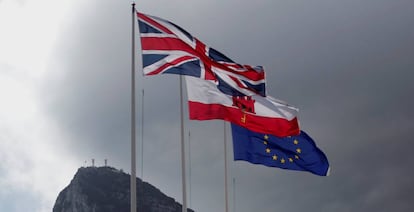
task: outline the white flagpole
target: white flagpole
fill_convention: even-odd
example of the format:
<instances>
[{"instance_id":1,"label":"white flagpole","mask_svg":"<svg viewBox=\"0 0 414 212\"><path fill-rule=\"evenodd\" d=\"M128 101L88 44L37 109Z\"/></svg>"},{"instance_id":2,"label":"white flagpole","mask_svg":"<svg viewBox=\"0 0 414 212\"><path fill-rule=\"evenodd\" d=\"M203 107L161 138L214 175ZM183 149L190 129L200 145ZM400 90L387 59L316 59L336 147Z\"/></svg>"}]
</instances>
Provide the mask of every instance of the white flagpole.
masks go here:
<instances>
[{"instance_id":1,"label":"white flagpole","mask_svg":"<svg viewBox=\"0 0 414 212\"><path fill-rule=\"evenodd\" d=\"M183 108L183 91L182 80L183 76L181 75L179 75L180 81L180 104L181 124L181 157L182 181L182 197L183 201L182 208L182 212L187 212L187 208L186 191L186 185L185 158L185 152L184 133L184 127Z\"/></svg>"},{"instance_id":2,"label":"white flagpole","mask_svg":"<svg viewBox=\"0 0 414 212\"><path fill-rule=\"evenodd\" d=\"M236 180L234 177L233 179L233 212L237 211L236 210L236 197L235 194L236 196L235 187Z\"/></svg>"},{"instance_id":3,"label":"white flagpole","mask_svg":"<svg viewBox=\"0 0 414 212\"><path fill-rule=\"evenodd\" d=\"M136 124L135 119L135 2L133 2L132 5L132 48L131 77L131 166L130 189L130 198L131 196L130 203L130 211L132 212L136 212L136 150L135 127Z\"/></svg>"},{"instance_id":4,"label":"white flagpole","mask_svg":"<svg viewBox=\"0 0 414 212\"><path fill-rule=\"evenodd\" d=\"M181 159L182 165L181 163L182 175L182 197L183 201L182 208L182 212L187 212L187 208L186 191L186 185L185 158L185 152L184 133L184 127L183 108L183 91L182 80L183 76L181 75L179 75L180 81L180 104L181 124Z\"/></svg>"},{"instance_id":5,"label":"white flagpole","mask_svg":"<svg viewBox=\"0 0 414 212\"><path fill-rule=\"evenodd\" d=\"M188 154L189 160L189 205L190 209L192 207L191 204L191 191L192 193L191 188L191 142L190 144L191 140L190 132L188 132L188 152L189 156Z\"/></svg>"},{"instance_id":6,"label":"white flagpole","mask_svg":"<svg viewBox=\"0 0 414 212\"><path fill-rule=\"evenodd\" d=\"M227 159L227 138L226 127L226 123L227 122L223 121L224 125L224 153L225 177L225 212L228 212L228 207L229 209L228 202L228 176Z\"/></svg>"},{"instance_id":7,"label":"white flagpole","mask_svg":"<svg viewBox=\"0 0 414 212\"><path fill-rule=\"evenodd\" d=\"M144 89L142 89L142 95L141 120L141 157L141 178L142 182L144 181L143 177L144 171ZM142 204L140 208L140 209L137 210L143 212L144 204L144 189L143 185L141 189L142 191ZM144 84L143 85L144 87Z\"/></svg>"},{"instance_id":8,"label":"white flagpole","mask_svg":"<svg viewBox=\"0 0 414 212\"><path fill-rule=\"evenodd\" d=\"M144 89L142 89L142 100L141 117L141 149L141 179L143 182L144 165Z\"/></svg>"}]
</instances>

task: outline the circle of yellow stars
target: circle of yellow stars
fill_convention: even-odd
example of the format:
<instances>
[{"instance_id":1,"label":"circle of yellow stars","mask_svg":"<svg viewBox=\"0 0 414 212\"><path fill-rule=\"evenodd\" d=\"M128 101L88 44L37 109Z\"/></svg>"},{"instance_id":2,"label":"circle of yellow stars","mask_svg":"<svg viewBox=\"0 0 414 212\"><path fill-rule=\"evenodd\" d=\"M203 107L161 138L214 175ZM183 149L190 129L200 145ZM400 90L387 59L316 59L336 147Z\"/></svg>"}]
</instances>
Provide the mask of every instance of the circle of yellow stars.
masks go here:
<instances>
[{"instance_id":1,"label":"circle of yellow stars","mask_svg":"<svg viewBox=\"0 0 414 212\"><path fill-rule=\"evenodd\" d=\"M282 164L285 164L286 162L293 163L295 158L297 161L299 158L299 154L303 153L301 148L296 148L296 150L295 150L297 154L294 155L294 159L290 157L286 159L284 158L280 158L275 154L274 154L271 156L273 161L278 161ZM268 135L264 135L264 139L263 144L266 146L268 145L268 141L269 137ZM266 147L266 148L265 151L267 154L271 154L271 152L272 152L270 148ZM299 143L300 142L296 139L294 139L293 142L294 145L298 145Z\"/></svg>"}]
</instances>

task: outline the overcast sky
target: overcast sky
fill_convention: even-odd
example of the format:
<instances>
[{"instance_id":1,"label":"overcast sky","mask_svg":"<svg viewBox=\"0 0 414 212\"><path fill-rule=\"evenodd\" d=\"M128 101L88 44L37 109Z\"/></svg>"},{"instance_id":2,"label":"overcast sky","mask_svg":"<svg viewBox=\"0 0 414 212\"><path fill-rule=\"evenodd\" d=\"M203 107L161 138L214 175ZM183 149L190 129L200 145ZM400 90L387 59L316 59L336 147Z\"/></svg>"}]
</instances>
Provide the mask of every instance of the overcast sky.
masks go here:
<instances>
[{"instance_id":1,"label":"overcast sky","mask_svg":"<svg viewBox=\"0 0 414 212\"><path fill-rule=\"evenodd\" d=\"M172 1L137 1L137 9L142 12L164 18L178 24L208 45L220 51L239 63L265 66L268 94L298 107L301 126L314 139L321 150L325 152L331 165L331 177L321 177L305 172L291 171L232 161L231 137L228 133L230 209L238 212L309 211L365 212L369 211L386 212L390 211L413 212L414 175L412 153L414 142L410 133L414 131L414 17L412 0L335 0L293 1L271 0L250 1L246 0ZM15 212L27 211L44 212L51 210L59 192L68 185L79 167L89 165L93 157L99 167L107 158L110 165L130 173L130 91L131 41L131 1L81 0L54 1L50 0L0 0L0 211ZM181 190L179 108L179 85L177 75L164 75L143 78L139 73L137 77L137 175L181 202ZM191 180L188 193L188 204L197 212L224 211L224 176L223 121L189 121L187 111L185 115L186 148L191 150ZM141 163L141 129L142 89L144 89L144 148L143 173ZM137 54L137 72L140 73L141 59Z\"/></svg>"}]
</instances>

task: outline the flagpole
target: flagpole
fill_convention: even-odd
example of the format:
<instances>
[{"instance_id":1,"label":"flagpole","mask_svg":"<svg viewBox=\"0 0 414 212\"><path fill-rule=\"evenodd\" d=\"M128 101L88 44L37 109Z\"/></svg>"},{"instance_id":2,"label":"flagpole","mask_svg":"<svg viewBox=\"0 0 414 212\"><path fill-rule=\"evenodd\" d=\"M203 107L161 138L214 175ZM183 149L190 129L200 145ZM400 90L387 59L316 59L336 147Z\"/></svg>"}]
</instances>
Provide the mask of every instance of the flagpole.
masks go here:
<instances>
[{"instance_id":1,"label":"flagpole","mask_svg":"<svg viewBox=\"0 0 414 212\"><path fill-rule=\"evenodd\" d=\"M225 212L228 212L228 184L228 176L227 159L227 138L226 127L226 123L227 122L223 121L224 125L224 153L225 177Z\"/></svg>"},{"instance_id":2,"label":"flagpole","mask_svg":"<svg viewBox=\"0 0 414 212\"><path fill-rule=\"evenodd\" d=\"M187 212L187 208L186 191L186 181L185 162L185 152L184 133L184 127L183 108L183 88L182 90L183 84L182 80L183 76L181 75L179 75L180 81L180 104L181 124L181 157L182 181L182 197L183 201L182 208L182 212Z\"/></svg>"},{"instance_id":3,"label":"flagpole","mask_svg":"<svg viewBox=\"0 0 414 212\"><path fill-rule=\"evenodd\" d=\"M141 119L141 152L141 179L143 182L144 165L144 89L142 89L142 96Z\"/></svg>"},{"instance_id":4,"label":"flagpole","mask_svg":"<svg viewBox=\"0 0 414 212\"><path fill-rule=\"evenodd\" d=\"M132 5L132 49L131 76L131 165L130 188L131 197L130 201L131 203L130 206L130 211L132 212L136 212L136 147L135 130L136 126L135 117L135 2L133 2Z\"/></svg>"},{"instance_id":5,"label":"flagpole","mask_svg":"<svg viewBox=\"0 0 414 212\"><path fill-rule=\"evenodd\" d=\"M190 144L191 140L190 132L188 132L188 147L189 151L188 149L189 165L189 206L191 209L191 191L192 193L191 188L191 142Z\"/></svg>"},{"instance_id":6,"label":"flagpole","mask_svg":"<svg viewBox=\"0 0 414 212\"><path fill-rule=\"evenodd\" d=\"M236 210L236 199L235 194L236 196L235 190L235 186L236 180L233 176L233 212L237 211Z\"/></svg>"},{"instance_id":7,"label":"flagpole","mask_svg":"<svg viewBox=\"0 0 414 212\"><path fill-rule=\"evenodd\" d=\"M144 89L142 89L142 97L141 114L141 147L141 180L144 181L144 97Z\"/></svg>"},{"instance_id":8,"label":"flagpole","mask_svg":"<svg viewBox=\"0 0 414 212\"><path fill-rule=\"evenodd\" d=\"M143 177L144 171L144 89L142 89L142 95L141 120L141 157L141 178L142 182L144 181ZM144 188L143 185L141 189L142 191L142 204L139 210L139 211L143 212L144 206ZM144 83L143 86L144 88Z\"/></svg>"}]
</instances>

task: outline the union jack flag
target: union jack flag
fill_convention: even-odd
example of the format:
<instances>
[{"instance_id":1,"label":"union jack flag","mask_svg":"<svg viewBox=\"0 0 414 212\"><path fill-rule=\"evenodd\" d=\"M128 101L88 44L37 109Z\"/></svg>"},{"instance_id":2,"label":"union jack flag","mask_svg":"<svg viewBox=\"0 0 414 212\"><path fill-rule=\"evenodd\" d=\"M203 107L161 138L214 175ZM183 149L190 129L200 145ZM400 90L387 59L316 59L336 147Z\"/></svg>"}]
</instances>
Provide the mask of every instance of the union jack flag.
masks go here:
<instances>
[{"instance_id":1,"label":"union jack flag","mask_svg":"<svg viewBox=\"0 0 414 212\"><path fill-rule=\"evenodd\" d=\"M265 72L261 66L242 65L235 62L218 51L205 45L205 44L177 25L169 21L156 17L137 12L141 40L143 63L143 71L144 75L154 75L167 73L172 74L186 75L208 80L215 81L219 89L226 93L231 92L231 95L240 96L257 94L265 96Z\"/></svg>"}]
</instances>

